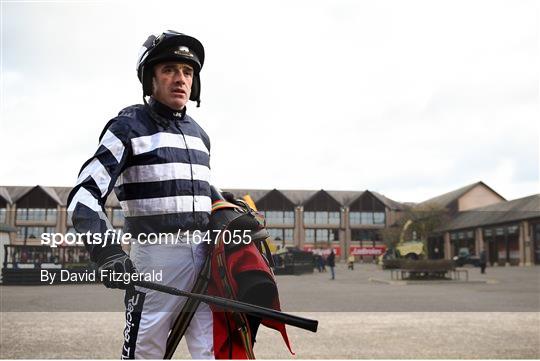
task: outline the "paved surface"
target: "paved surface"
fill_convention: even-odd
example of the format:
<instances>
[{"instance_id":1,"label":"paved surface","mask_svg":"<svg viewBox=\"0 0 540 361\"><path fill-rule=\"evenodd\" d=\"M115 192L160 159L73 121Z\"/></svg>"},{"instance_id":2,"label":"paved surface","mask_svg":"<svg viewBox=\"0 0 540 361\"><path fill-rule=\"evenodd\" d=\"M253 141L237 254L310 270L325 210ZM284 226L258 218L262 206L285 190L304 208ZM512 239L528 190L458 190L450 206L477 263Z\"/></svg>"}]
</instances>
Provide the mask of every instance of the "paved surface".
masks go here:
<instances>
[{"instance_id":1,"label":"paved surface","mask_svg":"<svg viewBox=\"0 0 540 361\"><path fill-rule=\"evenodd\" d=\"M284 311L320 320L317 334L288 327L293 349L300 358L540 358L540 267L488 268L487 275L480 275L478 269L469 269L472 280L492 280L496 283L463 283L407 285L389 285L370 282L369 277L389 279L389 274L372 265L357 265L354 271L347 271L343 265L338 265L336 281L329 281L329 273L295 276L278 276L278 281ZM118 358L122 340L123 312L101 312L114 309L105 305L109 303L122 304L122 292L104 289L101 285L61 286L0 286L0 298L2 310L0 322L0 358ZM276 331L261 328L255 350L257 358L291 358ZM190 358L183 341L176 354L177 358ZM79 312L85 307L99 312ZM44 311L50 312L20 312L25 310ZM61 312L69 309L76 312Z\"/></svg>"}]
</instances>

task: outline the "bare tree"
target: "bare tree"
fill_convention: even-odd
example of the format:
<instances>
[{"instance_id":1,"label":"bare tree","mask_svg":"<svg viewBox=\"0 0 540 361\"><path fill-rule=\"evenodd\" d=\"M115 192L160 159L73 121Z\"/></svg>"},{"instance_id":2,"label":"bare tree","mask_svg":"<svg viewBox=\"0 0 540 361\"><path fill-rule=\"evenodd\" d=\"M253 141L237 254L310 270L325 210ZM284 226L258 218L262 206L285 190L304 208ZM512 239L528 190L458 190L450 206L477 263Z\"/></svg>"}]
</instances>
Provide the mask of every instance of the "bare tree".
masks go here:
<instances>
[{"instance_id":1,"label":"bare tree","mask_svg":"<svg viewBox=\"0 0 540 361\"><path fill-rule=\"evenodd\" d=\"M417 206L406 210L404 218L406 220L411 220L412 223L406 232L403 238L406 240L414 240L422 242L424 245L424 249L427 249L427 242L428 238L435 233L437 228L438 228L449 220L448 210L446 208L432 204L425 204L427 205Z\"/></svg>"}]
</instances>

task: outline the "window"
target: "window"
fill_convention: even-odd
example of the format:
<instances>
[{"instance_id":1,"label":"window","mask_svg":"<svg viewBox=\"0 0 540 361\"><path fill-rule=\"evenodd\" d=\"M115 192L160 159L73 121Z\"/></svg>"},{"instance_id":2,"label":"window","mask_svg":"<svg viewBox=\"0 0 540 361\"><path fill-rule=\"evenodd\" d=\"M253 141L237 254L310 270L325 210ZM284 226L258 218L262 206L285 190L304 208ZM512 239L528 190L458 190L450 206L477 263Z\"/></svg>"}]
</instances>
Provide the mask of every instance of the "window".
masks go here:
<instances>
[{"instance_id":1,"label":"window","mask_svg":"<svg viewBox=\"0 0 540 361\"><path fill-rule=\"evenodd\" d=\"M293 239L293 229L284 229L268 228L269 236L275 240L278 238L281 240L287 240L292 241Z\"/></svg>"},{"instance_id":2,"label":"window","mask_svg":"<svg viewBox=\"0 0 540 361\"><path fill-rule=\"evenodd\" d=\"M6 223L7 213L7 209L5 208L0 208L0 223Z\"/></svg>"},{"instance_id":3,"label":"window","mask_svg":"<svg viewBox=\"0 0 540 361\"><path fill-rule=\"evenodd\" d=\"M309 212L304 212L304 224L340 224L340 212L331 212L323 211L311 212L307 211Z\"/></svg>"},{"instance_id":4,"label":"window","mask_svg":"<svg viewBox=\"0 0 540 361\"><path fill-rule=\"evenodd\" d=\"M340 223L340 212L329 212L329 224L334 224L339 225Z\"/></svg>"},{"instance_id":5,"label":"window","mask_svg":"<svg viewBox=\"0 0 540 361\"><path fill-rule=\"evenodd\" d=\"M508 230L508 234L514 234L518 232L518 226L516 225L512 225L514 226L510 226L506 229Z\"/></svg>"},{"instance_id":6,"label":"window","mask_svg":"<svg viewBox=\"0 0 540 361\"><path fill-rule=\"evenodd\" d=\"M290 211L259 211L265 218L267 223L270 224L294 224L294 212Z\"/></svg>"},{"instance_id":7,"label":"window","mask_svg":"<svg viewBox=\"0 0 540 361\"><path fill-rule=\"evenodd\" d=\"M26 228L26 232L24 237L22 238L27 239L37 239L41 238L42 232L43 234L46 230L46 227L43 227L34 226L30 227L24 227Z\"/></svg>"},{"instance_id":8,"label":"window","mask_svg":"<svg viewBox=\"0 0 540 361\"><path fill-rule=\"evenodd\" d=\"M22 220L45 221L56 221L57 217L57 208L51 208L47 209L45 208L17 208L17 220Z\"/></svg>"},{"instance_id":9,"label":"window","mask_svg":"<svg viewBox=\"0 0 540 361\"><path fill-rule=\"evenodd\" d=\"M361 221L360 216L360 212L350 212L349 214L349 218L350 224L356 225L358 224L362 224L360 223Z\"/></svg>"},{"instance_id":10,"label":"window","mask_svg":"<svg viewBox=\"0 0 540 361\"><path fill-rule=\"evenodd\" d=\"M295 220L295 216L293 211L285 211L284 214L284 224L294 224Z\"/></svg>"},{"instance_id":11,"label":"window","mask_svg":"<svg viewBox=\"0 0 540 361\"><path fill-rule=\"evenodd\" d=\"M315 240L315 230L313 229L306 229L305 232L305 241L311 243L313 243Z\"/></svg>"},{"instance_id":12,"label":"window","mask_svg":"<svg viewBox=\"0 0 540 361\"><path fill-rule=\"evenodd\" d=\"M282 229L268 228L268 231L271 238L275 240L279 238L281 240L283 240L283 231Z\"/></svg>"},{"instance_id":13,"label":"window","mask_svg":"<svg viewBox=\"0 0 540 361\"><path fill-rule=\"evenodd\" d=\"M47 221L56 221L57 217L57 209L47 209L46 211L46 215L45 217Z\"/></svg>"},{"instance_id":14,"label":"window","mask_svg":"<svg viewBox=\"0 0 540 361\"><path fill-rule=\"evenodd\" d=\"M339 230L335 229L305 229L305 241L309 243L327 243L330 241L339 241Z\"/></svg>"},{"instance_id":15,"label":"window","mask_svg":"<svg viewBox=\"0 0 540 361\"><path fill-rule=\"evenodd\" d=\"M304 223L307 224L315 224L315 212L304 212Z\"/></svg>"},{"instance_id":16,"label":"window","mask_svg":"<svg viewBox=\"0 0 540 361\"><path fill-rule=\"evenodd\" d=\"M380 238L379 234L376 230L362 229L355 229L351 230L351 240L356 241L376 241L380 240Z\"/></svg>"},{"instance_id":17,"label":"window","mask_svg":"<svg viewBox=\"0 0 540 361\"><path fill-rule=\"evenodd\" d=\"M373 214L374 220L374 224L385 224L385 213L383 212L374 212Z\"/></svg>"},{"instance_id":18,"label":"window","mask_svg":"<svg viewBox=\"0 0 540 361\"><path fill-rule=\"evenodd\" d=\"M287 240L294 240L293 231L295 230L291 229L284 229L284 239Z\"/></svg>"},{"instance_id":19,"label":"window","mask_svg":"<svg viewBox=\"0 0 540 361\"><path fill-rule=\"evenodd\" d=\"M315 223L318 224L328 224L328 212L315 212Z\"/></svg>"},{"instance_id":20,"label":"window","mask_svg":"<svg viewBox=\"0 0 540 361\"><path fill-rule=\"evenodd\" d=\"M326 242L329 240L328 231L327 229L317 229L316 232L316 241L319 242Z\"/></svg>"},{"instance_id":21,"label":"window","mask_svg":"<svg viewBox=\"0 0 540 361\"><path fill-rule=\"evenodd\" d=\"M266 219L268 223L273 224L283 224L283 212L279 211L267 211L266 214Z\"/></svg>"},{"instance_id":22,"label":"window","mask_svg":"<svg viewBox=\"0 0 540 361\"><path fill-rule=\"evenodd\" d=\"M29 226L25 226L27 227L17 227L17 238L26 240L29 239L39 239L41 238L43 233L56 233L56 227Z\"/></svg>"},{"instance_id":23,"label":"window","mask_svg":"<svg viewBox=\"0 0 540 361\"><path fill-rule=\"evenodd\" d=\"M354 225L359 224L380 224L385 225L385 212L350 212L349 215L350 224Z\"/></svg>"},{"instance_id":24,"label":"window","mask_svg":"<svg viewBox=\"0 0 540 361\"><path fill-rule=\"evenodd\" d=\"M26 234L25 239L37 238L41 238L41 234L45 231L45 227L27 227L26 230Z\"/></svg>"},{"instance_id":25,"label":"window","mask_svg":"<svg viewBox=\"0 0 540 361\"><path fill-rule=\"evenodd\" d=\"M27 209L18 209L17 207L16 215L16 219L19 220L27 220Z\"/></svg>"},{"instance_id":26,"label":"window","mask_svg":"<svg viewBox=\"0 0 540 361\"><path fill-rule=\"evenodd\" d=\"M373 213L371 212L361 212L360 216L361 218L361 224L373 224Z\"/></svg>"}]
</instances>

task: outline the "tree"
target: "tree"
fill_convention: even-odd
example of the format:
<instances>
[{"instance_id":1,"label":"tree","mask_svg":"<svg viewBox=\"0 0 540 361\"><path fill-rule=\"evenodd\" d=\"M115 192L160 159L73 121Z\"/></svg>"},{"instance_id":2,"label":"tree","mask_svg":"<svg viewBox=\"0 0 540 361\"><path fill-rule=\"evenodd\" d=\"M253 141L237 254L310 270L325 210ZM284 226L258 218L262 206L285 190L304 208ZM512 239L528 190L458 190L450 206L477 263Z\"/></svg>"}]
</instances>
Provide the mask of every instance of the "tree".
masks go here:
<instances>
[{"instance_id":1,"label":"tree","mask_svg":"<svg viewBox=\"0 0 540 361\"><path fill-rule=\"evenodd\" d=\"M397 222L397 223L387 228L385 228L379 231L379 233L383 241L387 247L388 248L395 248L399 242L400 240L400 236L403 225L401 222Z\"/></svg>"},{"instance_id":2,"label":"tree","mask_svg":"<svg viewBox=\"0 0 540 361\"><path fill-rule=\"evenodd\" d=\"M418 206L407 209L403 218L404 222L411 220L411 224L403 235L403 240L407 241L411 240L423 242L424 250L428 250L428 238L434 234L439 227L448 221L450 217L447 209L433 204L425 204L427 205Z\"/></svg>"}]
</instances>

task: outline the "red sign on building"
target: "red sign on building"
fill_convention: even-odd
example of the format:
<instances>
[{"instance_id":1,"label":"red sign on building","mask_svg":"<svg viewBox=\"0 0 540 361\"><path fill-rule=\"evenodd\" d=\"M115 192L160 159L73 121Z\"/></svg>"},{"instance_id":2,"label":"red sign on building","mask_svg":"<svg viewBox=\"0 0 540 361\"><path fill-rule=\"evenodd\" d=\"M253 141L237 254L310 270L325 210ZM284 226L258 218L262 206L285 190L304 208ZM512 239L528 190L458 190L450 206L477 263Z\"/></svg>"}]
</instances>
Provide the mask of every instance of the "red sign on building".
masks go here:
<instances>
[{"instance_id":1,"label":"red sign on building","mask_svg":"<svg viewBox=\"0 0 540 361\"><path fill-rule=\"evenodd\" d=\"M303 248L306 251L310 251L314 253L315 254L327 256L330 254L332 248L333 249L336 256L340 256L341 254L341 250L340 246L334 246L336 247L321 249L323 248L316 248L315 249L313 245L304 245Z\"/></svg>"},{"instance_id":2,"label":"red sign on building","mask_svg":"<svg viewBox=\"0 0 540 361\"><path fill-rule=\"evenodd\" d=\"M349 254L351 254L355 256L377 256L382 255L385 251L386 250L386 246L351 246L349 250Z\"/></svg>"}]
</instances>

